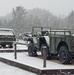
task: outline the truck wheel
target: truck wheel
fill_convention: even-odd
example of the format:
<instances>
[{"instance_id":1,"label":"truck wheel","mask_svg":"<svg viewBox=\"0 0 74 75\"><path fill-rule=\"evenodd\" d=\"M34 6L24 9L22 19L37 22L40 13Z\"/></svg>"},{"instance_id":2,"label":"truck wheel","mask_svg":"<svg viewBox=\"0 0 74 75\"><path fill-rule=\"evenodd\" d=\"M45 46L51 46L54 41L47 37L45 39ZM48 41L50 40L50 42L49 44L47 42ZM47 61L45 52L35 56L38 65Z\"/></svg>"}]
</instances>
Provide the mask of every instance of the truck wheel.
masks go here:
<instances>
[{"instance_id":1,"label":"truck wheel","mask_svg":"<svg viewBox=\"0 0 74 75\"><path fill-rule=\"evenodd\" d=\"M59 51L59 58L63 65L64 64L69 64L71 61L71 55L68 50L66 46L61 46L60 50Z\"/></svg>"},{"instance_id":2,"label":"truck wheel","mask_svg":"<svg viewBox=\"0 0 74 75\"><path fill-rule=\"evenodd\" d=\"M2 45L3 48L6 48L6 45Z\"/></svg>"},{"instance_id":3,"label":"truck wheel","mask_svg":"<svg viewBox=\"0 0 74 75\"><path fill-rule=\"evenodd\" d=\"M46 59L51 59L51 56L47 47L46 54ZM43 57L43 49L45 45L42 45L41 48L41 54Z\"/></svg>"},{"instance_id":4,"label":"truck wheel","mask_svg":"<svg viewBox=\"0 0 74 75\"><path fill-rule=\"evenodd\" d=\"M29 56L37 56L37 53L35 49L34 51L34 47L33 43L30 42L28 46L28 52Z\"/></svg>"},{"instance_id":5,"label":"truck wheel","mask_svg":"<svg viewBox=\"0 0 74 75\"><path fill-rule=\"evenodd\" d=\"M13 45L9 45L9 48L13 48Z\"/></svg>"}]
</instances>

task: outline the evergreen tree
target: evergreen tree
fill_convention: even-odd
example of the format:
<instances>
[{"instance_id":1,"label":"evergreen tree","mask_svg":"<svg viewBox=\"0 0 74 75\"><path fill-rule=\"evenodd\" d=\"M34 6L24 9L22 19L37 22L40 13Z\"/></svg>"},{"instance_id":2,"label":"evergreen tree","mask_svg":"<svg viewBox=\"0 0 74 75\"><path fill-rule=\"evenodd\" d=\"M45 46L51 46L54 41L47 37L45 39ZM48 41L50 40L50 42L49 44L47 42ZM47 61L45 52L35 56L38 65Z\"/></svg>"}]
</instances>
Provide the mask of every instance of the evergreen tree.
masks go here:
<instances>
[{"instance_id":1,"label":"evergreen tree","mask_svg":"<svg viewBox=\"0 0 74 75\"><path fill-rule=\"evenodd\" d=\"M25 23L26 11L24 8L25 7L19 6L17 6L15 10L14 7L12 12L13 20L13 26L15 26L16 30L16 32L20 31L18 32L23 32L24 26L25 28Z\"/></svg>"}]
</instances>

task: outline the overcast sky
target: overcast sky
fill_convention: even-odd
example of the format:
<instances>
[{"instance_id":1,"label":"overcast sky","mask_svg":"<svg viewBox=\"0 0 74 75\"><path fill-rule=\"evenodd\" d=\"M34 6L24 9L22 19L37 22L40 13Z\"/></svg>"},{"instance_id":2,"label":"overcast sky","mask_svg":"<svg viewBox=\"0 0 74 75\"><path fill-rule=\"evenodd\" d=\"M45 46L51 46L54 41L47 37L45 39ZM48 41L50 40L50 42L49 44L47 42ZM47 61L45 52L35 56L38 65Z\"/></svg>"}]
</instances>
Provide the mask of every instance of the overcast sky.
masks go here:
<instances>
[{"instance_id":1,"label":"overcast sky","mask_svg":"<svg viewBox=\"0 0 74 75\"><path fill-rule=\"evenodd\" d=\"M55 15L58 15L56 16L61 15L65 15L65 16L69 14L71 11L72 10L74 10L74 0L0 0L0 16L5 16L7 14L12 12L12 8L15 8L17 6L22 6L26 9L29 9L38 8L36 7L48 10Z\"/></svg>"}]
</instances>

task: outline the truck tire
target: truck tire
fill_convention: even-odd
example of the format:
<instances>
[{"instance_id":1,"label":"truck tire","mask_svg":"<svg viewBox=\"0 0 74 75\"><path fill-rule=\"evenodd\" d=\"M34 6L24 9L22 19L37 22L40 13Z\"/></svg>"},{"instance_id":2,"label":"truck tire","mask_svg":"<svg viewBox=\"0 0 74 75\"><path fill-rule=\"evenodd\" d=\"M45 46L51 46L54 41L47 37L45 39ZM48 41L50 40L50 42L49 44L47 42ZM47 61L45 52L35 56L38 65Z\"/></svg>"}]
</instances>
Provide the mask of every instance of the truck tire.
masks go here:
<instances>
[{"instance_id":1,"label":"truck tire","mask_svg":"<svg viewBox=\"0 0 74 75\"><path fill-rule=\"evenodd\" d=\"M13 48L13 45L9 45L9 48Z\"/></svg>"},{"instance_id":2,"label":"truck tire","mask_svg":"<svg viewBox=\"0 0 74 75\"><path fill-rule=\"evenodd\" d=\"M62 64L70 64L71 62L71 55L68 50L66 46L61 46L60 50L59 51L59 58Z\"/></svg>"},{"instance_id":3,"label":"truck tire","mask_svg":"<svg viewBox=\"0 0 74 75\"><path fill-rule=\"evenodd\" d=\"M46 54L46 59L51 59L51 56L47 47ZM43 57L43 50L44 46L45 46L47 45L42 45L41 48L41 54Z\"/></svg>"},{"instance_id":4,"label":"truck tire","mask_svg":"<svg viewBox=\"0 0 74 75\"><path fill-rule=\"evenodd\" d=\"M1 46L4 48L6 48L6 45L4 44Z\"/></svg>"},{"instance_id":5,"label":"truck tire","mask_svg":"<svg viewBox=\"0 0 74 75\"><path fill-rule=\"evenodd\" d=\"M37 56L37 53L35 49L34 51L34 46L32 42L30 42L28 46L28 52L29 56Z\"/></svg>"}]
</instances>

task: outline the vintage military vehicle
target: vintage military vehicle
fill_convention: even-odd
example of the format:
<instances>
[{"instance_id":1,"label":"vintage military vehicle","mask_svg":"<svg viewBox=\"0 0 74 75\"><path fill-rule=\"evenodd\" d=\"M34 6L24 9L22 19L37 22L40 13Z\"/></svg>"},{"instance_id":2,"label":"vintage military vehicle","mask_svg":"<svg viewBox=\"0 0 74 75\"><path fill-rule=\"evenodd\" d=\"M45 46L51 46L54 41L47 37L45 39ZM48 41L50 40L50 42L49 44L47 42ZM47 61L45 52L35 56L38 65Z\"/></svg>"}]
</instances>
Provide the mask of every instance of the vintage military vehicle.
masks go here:
<instances>
[{"instance_id":1,"label":"vintage military vehicle","mask_svg":"<svg viewBox=\"0 0 74 75\"><path fill-rule=\"evenodd\" d=\"M74 55L74 37L71 32L71 30L63 29L53 29L50 27L33 27L32 30L32 37L31 37L27 40L29 41L28 48L28 52L29 56L37 56L37 51L41 51L42 56L43 54L43 47L46 46L47 47L46 58L50 58L49 59L53 57L51 56L58 56L61 62L61 63L66 64L72 63L71 62L71 61Z\"/></svg>"},{"instance_id":2,"label":"vintage military vehicle","mask_svg":"<svg viewBox=\"0 0 74 75\"><path fill-rule=\"evenodd\" d=\"M13 46L13 44L16 40L15 34L13 30L13 29L4 28L0 28L0 47L6 48L6 46L10 48L14 47Z\"/></svg>"}]
</instances>

